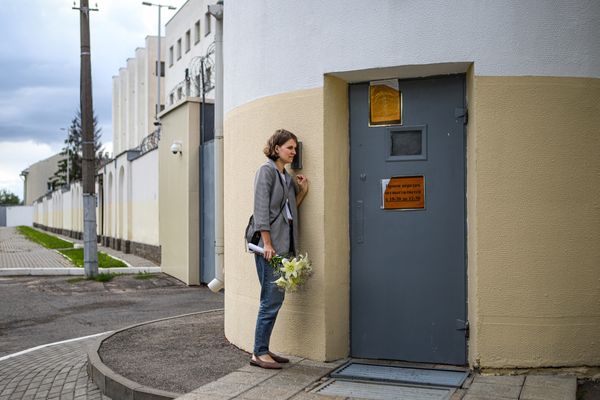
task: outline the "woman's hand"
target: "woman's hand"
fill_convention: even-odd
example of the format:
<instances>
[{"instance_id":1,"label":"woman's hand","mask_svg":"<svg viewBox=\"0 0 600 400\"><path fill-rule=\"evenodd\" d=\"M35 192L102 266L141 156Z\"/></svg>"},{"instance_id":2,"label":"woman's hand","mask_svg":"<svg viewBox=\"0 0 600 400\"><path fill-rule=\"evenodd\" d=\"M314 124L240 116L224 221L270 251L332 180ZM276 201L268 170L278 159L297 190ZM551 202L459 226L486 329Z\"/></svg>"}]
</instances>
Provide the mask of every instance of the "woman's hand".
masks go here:
<instances>
[{"instance_id":1,"label":"woman's hand","mask_svg":"<svg viewBox=\"0 0 600 400\"><path fill-rule=\"evenodd\" d=\"M263 251L264 249L263 257L269 262L271 258L276 255L275 249L273 248L271 240L270 232L268 231L261 231L261 235L263 242Z\"/></svg>"},{"instance_id":2,"label":"woman's hand","mask_svg":"<svg viewBox=\"0 0 600 400\"><path fill-rule=\"evenodd\" d=\"M264 245L263 250L264 248L264 258L268 261L270 261L271 258L276 255L274 248L273 249L272 245Z\"/></svg>"},{"instance_id":3,"label":"woman's hand","mask_svg":"<svg viewBox=\"0 0 600 400\"><path fill-rule=\"evenodd\" d=\"M301 192L306 193L308 190L308 179L303 175L296 175L296 180L300 189Z\"/></svg>"},{"instance_id":4,"label":"woman's hand","mask_svg":"<svg viewBox=\"0 0 600 400\"><path fill-rule=\"evenodd\" d=\"M297 194L296 197L296 202L298 208L302 202L308 191L309 184L308 183L308 179L303 175L296 175L296 181L300 190Z\"/></svg>"}]
</instances>

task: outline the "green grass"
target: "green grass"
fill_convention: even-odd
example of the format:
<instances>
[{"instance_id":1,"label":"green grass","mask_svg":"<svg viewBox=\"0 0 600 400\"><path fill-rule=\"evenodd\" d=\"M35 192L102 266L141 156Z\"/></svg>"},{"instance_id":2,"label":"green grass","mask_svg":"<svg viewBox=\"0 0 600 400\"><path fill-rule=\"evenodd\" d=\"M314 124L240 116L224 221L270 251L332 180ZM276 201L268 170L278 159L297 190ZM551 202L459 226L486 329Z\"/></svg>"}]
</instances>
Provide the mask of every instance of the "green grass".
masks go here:
<instances>
[{"instance_id":1,"label":"green grass","mask_svg":"<svg viewBox=\"0 0 600 400\"><path fill-rule=\"evenodd\" d=\"M128 266L121 261L111 257L105 253L101 252L98 252L98 268L124 268ZM71 249L57 250L68 258L78 267L83 267L84 261L83 249L81 247L77 249Z\"/></svg>"},{"instance_id":2,"label":"green grass","mask_svg":"<svg viewBox=\"0 0 600 400\"><path fill-rule=\"evenodd\" d=\"M145 280L153 278L156 274L147 272L141 272L136 274L135 279L141 280Z\"/></svg>"},{"instance_id":3,"label":"green grass","mask_svg":"<svg viewBox=\"0 0 600 400\"><path fill-rule=\"evenodd\" d=\"M18 226L17 231L28 239L50 249L60 249L73 248L73 243L60 239L58 237L41 232L30 227L24 226Z\"/></svg>"},{"instance_id":4,"label":"green grass","mask_svg":"<svg viewBox=\"0 0 600 400\"><path fill-rule=\"evenodd\" d=\"M106 282L110 281L115 277L120 275L122 274L112 273L101 273L96 276L91 278L81 277L71 278L67 280L67 282L73 284L88 280L91 280L99 282Z\"/></svg>"}]
</instances>

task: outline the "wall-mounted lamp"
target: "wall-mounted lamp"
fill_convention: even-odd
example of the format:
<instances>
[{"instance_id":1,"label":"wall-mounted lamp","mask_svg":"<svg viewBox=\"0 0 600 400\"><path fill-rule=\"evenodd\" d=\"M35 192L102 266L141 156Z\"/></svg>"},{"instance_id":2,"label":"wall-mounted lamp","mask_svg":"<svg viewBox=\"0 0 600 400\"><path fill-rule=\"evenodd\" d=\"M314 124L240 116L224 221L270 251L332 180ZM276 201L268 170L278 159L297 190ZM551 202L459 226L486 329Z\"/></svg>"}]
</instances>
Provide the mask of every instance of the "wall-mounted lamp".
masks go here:
<instances>
[{"instance_id":1,"label":"wall-mounted lamp","mask_svg":"<svg viewBox=\"0 0 600 400\"><path fill-rule=\"evenodd\" d=\"M174 141L171 146L170 149L173 154L182 154L182 142L180 141Z\"/></svg>"}]
</instances>

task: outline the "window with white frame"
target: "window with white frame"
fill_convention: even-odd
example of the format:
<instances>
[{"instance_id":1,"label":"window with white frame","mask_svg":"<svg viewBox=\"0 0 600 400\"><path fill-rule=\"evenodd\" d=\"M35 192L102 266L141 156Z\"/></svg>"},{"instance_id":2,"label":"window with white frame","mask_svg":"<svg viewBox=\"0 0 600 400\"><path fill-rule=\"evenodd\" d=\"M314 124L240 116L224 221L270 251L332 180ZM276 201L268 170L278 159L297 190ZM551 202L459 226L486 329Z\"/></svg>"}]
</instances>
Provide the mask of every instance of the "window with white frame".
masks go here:
<instances>
[{"instance_id":1,"label":"window with white frame","mask_svg":"<svg viewBox=\"0 0 600 400\"><path fill-rule=\"evenodd\" d=\"M174 62L174 47L172 46L170 46L169 51L169 66L173 66Z\"/></svg>"},{"instance_id":2,"label":"window with white frame","mask_svg":"<svg viewBox=\"0 0 600 400\"><path fill-rule=\"evenodd\" d=\"M181 59L182 53L182 40L180 37L177 42L177 60Z\"/></svg>"},{"instance_id":3,"label":"window with white frame","mask_svg":"<svg viewBox=\"0 0 600 400\"><path fill-rule=\"evenodd\" d=\"M186 53L190 51L191 47L191 32L192 31L188 30L185 35L185 51Z\"/></svg>"}]
</instances>

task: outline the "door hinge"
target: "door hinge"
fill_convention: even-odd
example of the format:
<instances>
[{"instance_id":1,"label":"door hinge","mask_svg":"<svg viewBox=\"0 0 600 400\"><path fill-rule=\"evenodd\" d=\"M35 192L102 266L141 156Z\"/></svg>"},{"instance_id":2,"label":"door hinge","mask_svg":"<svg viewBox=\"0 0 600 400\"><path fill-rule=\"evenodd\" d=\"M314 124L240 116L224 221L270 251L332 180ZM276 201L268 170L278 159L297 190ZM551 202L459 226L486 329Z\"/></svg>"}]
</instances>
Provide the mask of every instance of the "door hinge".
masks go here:
<instances>
[{"instance_id":1,"label":"door hinge","mask_svg":"<svg viewBox=\"0 0 600 400\"><path fill-rule=\"evenodd\" d=\"M463 124L467 124L468 122L468 109L466 108L462 108L456 107L454 113L454 115L458 123L459 118L462 118L463 120Z\"/></svg>"},{"instance_id":2,"label":"door hinge","mask_svg":"<svg viewBox=\"0 0 600 400\"><path fill-rule=\"evenodd\" d=\"M456 330L463 331L465 332L465 337L469 338L469 323L470 322L459 319L456 319Z\"/></svg>"}]
</instances>

